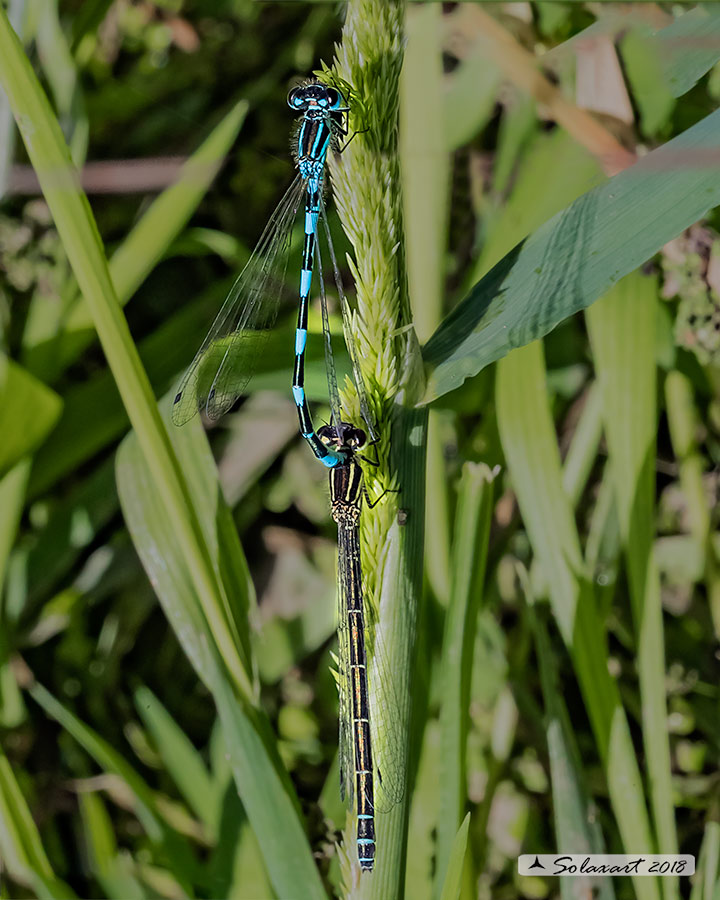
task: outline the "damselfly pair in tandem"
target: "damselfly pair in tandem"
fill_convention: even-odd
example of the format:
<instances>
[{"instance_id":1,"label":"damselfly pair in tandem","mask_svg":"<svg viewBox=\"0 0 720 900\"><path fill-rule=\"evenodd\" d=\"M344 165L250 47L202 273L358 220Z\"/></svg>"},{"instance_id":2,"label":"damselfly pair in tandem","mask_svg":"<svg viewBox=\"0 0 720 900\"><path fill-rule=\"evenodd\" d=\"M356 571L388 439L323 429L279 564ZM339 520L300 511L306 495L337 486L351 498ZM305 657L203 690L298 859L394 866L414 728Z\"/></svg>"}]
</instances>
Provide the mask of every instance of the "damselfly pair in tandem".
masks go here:
<instances>
[{"instance_id":1,"label":"damselfly pair in tandem","mask_svg":"<svg viewBox=\"0 0 720 900\"><path fill-rule=\"evenodd\" d=\"M329 469L332 515L338 526L339 655L338 666L341 793L357 805L357 852L361 870L372 871L375 859L375 811L386 812L401 799L404 789L404 761L392 726L400 720L380 632L368 628L360 556L359 525L364 488L359 456L364 444L378 440L350 327L351 315L333 247L324 204L325 166L328 151L341 152L340 140L347 137L349 108L339 89L315 81L292 89L287 104L301 115L296 151L298 174L269 221L250 260L234 284L224 304L184 378L174 400L172 419L181 426L200 409L214 420L230 409L246 388L277 315L284 287L291 237L300 207L304 205L304 234L292 390L302 434L316 457ZM343 318L344 330L364 427L358 428L343 419L332 348L318 229L322 222ZM311 284L315 266L321 307L331 423L315 430L305 394L305 357ZM373 653L366 651L371 640Z\"/></svg>"}]
</instances>

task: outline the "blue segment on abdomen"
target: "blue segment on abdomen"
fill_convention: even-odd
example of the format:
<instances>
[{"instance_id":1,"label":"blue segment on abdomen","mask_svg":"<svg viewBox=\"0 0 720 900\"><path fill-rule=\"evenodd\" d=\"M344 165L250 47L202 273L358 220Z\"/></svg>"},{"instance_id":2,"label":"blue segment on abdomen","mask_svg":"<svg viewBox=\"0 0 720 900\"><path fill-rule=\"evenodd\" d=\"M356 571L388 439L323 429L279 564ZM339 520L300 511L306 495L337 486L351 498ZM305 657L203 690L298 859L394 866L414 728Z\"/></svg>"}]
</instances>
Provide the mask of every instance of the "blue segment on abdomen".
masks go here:
<instances>
[{"instance_id":1,"label":"blue segment on abdomen","mask_svg":"<svg viewBox=\"0 0 720 900\"><path fill-rule=\"evenodd\" d=\"M295 351L296 355L301 355L305 351L307 336L307 329L296 329Z\"/></svg>"},{"instance_id":2,"label":"blue segment on abdomen","mask_svg":"<svg viewBox=\"0 0 720 900\"><path fill-rule=\"evenodd\" d=\"M295 384L292 388L293 397L297 406L301 406L305 401L305 395L304 388Z\"/></svg>"},{"instance_id":3,"label":"blue segment on abdomen","mask_svg":"<svg viewBox=\"0 0 720 900\"><path fill-rule=\"evenodd\" d=\"M304 298L309 295L312 275L311 271L307 269L301 269L300 292L300 296Z\"/></svg>"},{"instance_id":4,"label":"blue segment on abdomen","mask_svg":"<svg viewBox=\"0 0 720 900\"><path fill-rule=\"evenodd\" d=\"M305 234L312 234L316 231L318 214L317 212L306 211L305 216L305 227L304 225Z\"/></svg>"}]
</instances>

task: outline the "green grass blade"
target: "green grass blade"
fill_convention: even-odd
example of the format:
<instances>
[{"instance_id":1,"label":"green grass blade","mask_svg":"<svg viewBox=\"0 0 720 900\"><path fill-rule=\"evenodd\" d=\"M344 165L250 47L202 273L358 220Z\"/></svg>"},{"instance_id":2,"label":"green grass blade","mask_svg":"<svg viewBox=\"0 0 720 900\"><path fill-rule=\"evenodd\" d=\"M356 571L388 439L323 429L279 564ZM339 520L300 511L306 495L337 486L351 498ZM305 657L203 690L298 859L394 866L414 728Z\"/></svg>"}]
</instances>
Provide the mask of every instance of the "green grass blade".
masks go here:
<instances>
[{"instance_id":1,"label":"green grass blade","mask_svg":"<svg viewBox=\"0 0 720 900\"><path fill-rule=\"evenodd\" d=\"M440 719L441 737L441 761L439 772L441 804L437 830L436 879L435 897L443 894L458 827L466 810L467 796L466 746L469 721L470 687L478 612L482 601L491 516L493 505L493 473L485 464L465 463L458 491L458 502L454 531L450 601L447 611L441 659L442 682Z\"/></svg>"},{"instance_id":2,"label":"green grass blade","mask_svg":"<svg viewBox=\"0 0 720 900\"><path fill-rule=\"evenodd\" d=\"M720 13L714 4L701 4L677 17L675 22L663 29L654 36L654 41L661 64L665 81L674 97L679 97L688 92L706 72L710 70L720 58Z\"/></svg>"},{"instance_id":3,"label":"green grass blade","mask_svg":"<svg viewBox=\"0 0 720 900\"><path fill-rule=\"evenodd\" d=\"M30 458L24 458L0 479L0 620L4 624L0 631L0 725L6 729L17 727L25 717L25 710L20 690L15 677L10 667L10 657L12 646L12 630L11 623L17 617L7 612L5 594L3 590L11 549L16 539L25 504L26 490L30 468Z\"/></svg>"},{"instance_id":4,"label":"green grass blade","mask_svg":"<svg viewBox=\"0 0 720 900\"><path fill-rule=\"evenodd\" d=\"M441 321L444 286L447 224L449 207L450 161L444 128L427 129L428 117L442 122L445 110L440 28L441 8L435 4L408 6L405 25L408 41L400 82L400 135L399 144L403 190L403 216L405 225L409 295L412 303L414 325L420 341L427 339ZM449 549L450 517L438 414L431 412L428 431L428 439L425 568L434 593L443 604L447 602L449 591Z\"/></svg>"},{"instance_id":5,"label":"green grass blade","mask_svg":"<svg viewBox=\"0 0 720 900\"><path fill-rule=\"evenodd\" d=\"M5 93L0 93L0 139L0 201L5 196L14 154L16 133L11 109ZM7 6L9 19L15 31L22 40L26 0L9 0Z\"/></svg>"},{"instance_id":6,"label":"green grass blade","mask_svg":"<svg viewBox=\"0 0 720 900\"><path fill-rule=\"evenodd\" d=\"M213 782L199 753L166 709L149 689L143 686L135 691L135 705L151 735L158 753L163 761L164 767L193 812L205 825L212 840L216 840L220 812L219 805L220 798L217 785Z\"/></svg>"},{"instance_id":7,"label":"green grass blade","mask_svg":"<svg viewBox=\"0 0 720 900\"><path fill-rule=\"evenodd\" d=\"M574 432L563 466L563 488L576 507L587 484L592 468L596 458L602 435L602 413L600 393L596 385L591 385L586 394L583 409Z\"/></svg>"},{"instance_id":8,"label":"green grass blade","mask_svg":"<svg viewBox=\"0 0 720 900\"><path fill-rule=\"evenodd\" d=\"M75 896L68 886L55 877L29 809L14 775L8 759L0 749L0 850L3 866L15 880L34 889L40 898L70 898Z\"/></svg>"},{"instance_id":9,"label":"green grass blade","mask_svg":"<svg viewBox=\"0 0 720 900\"><path fill-rule=\"evenodd\" d=\"M625 275L639 266L662 246L720 202L720 171L702 161L711 158L720 144L720 111L716 111L671 141L641 159L635 165L577 199L499 261L445 320L426 344L423 353L428 369L428 384L424 399L426 403L458 387L464 380L512 350L542 336L573 313L589 305Z\"/></svg>"},{"instance_id":10,"label":"green grass blade","mask_svg":"<svg viewBox=\"0 0 720 900\"><path fill-rule=\"evenodd\" d=\"M119 776L126 782L136 801L135 812L152 841L161 842L168 829L157 810L153 792L137 772L123 757L120 753L63 705L39 683L34 682L27 690L42 709L56 721L76 740L104 771L111 772Z\"/></svg>"},{"instance_id":11,"label":"green grass blade","mask_svg":"<svg viewBox=\"0 0 720 900\"><path fill-rule=\"evenodd\" d=\"M445 267L445 246L449 201L450 160L443 128L428 130L426 124L428 116L439 122L445 114L440 36L441 8L431 3L408 8L407 15L408 48L405 55L400 84L401 97L400 114L401 120L399 149L402 163L403 200L407 248L408 280L416 330L421 341L427 339L441 320Z\"/></svg>"},{"instance_id":12,"label":"green grass blade","mask_svg":"<svg viewBox=\"0 0 720 900\"><path fill-rule=\"evenodd\" d=\"M531 605L530 617L539 665L545 712L545 723L549 757L557 848L564 853L605 853L605 847L601 829L592 806L588 786L583 783L581 756L574 737L573 728L557 677L557 669L546 626ZM599 879L596 886L598 900L611 900L615 897L611 879ZM569 881L567 888L560 887L563 900L571 900L578 895L575 883ZM583 886L590 892L588 883Z\"/></svg>"},{"instance_id":13,"label":"green grass blade","mask_svg":"<svg viewBox=\"0 0 720 900\"><path fill-rule=\"evenodd\" d=\"M100 883L110 900L142 900L146 895L141 885L128 869L128 858L118 854L112 821L99 794L83 790L78 796L78 803L84 831L88 864L91 872Z\"/></svg>"},{"instance_id":14,"label":"green grass blade","mask_svg":"<svg viewBox=\"0 0 720 900\"><path fill-rule=\"evenodd\" d=\"M416 752L418 759L415 776L408 832L408 847L412 847L415 858L413 864L408 866L405 888L405 896L414 900L432 900L435 845L435 831L439 817L440 795L437 773L440 765L440 733L438 719L429 719L420 733L422 737L422 745Z\"/></svg>"},{"instance_id":15,"label":"green grass blade","mask_svg":"<svg viewBox=\"0 0 720 900\"><path fill-rule=\"evenodd\" d=\"M3 354L0 354L0 433L3 437L0 447L0 477L25 456L32 453L45 439L56 423L62 408L62 401L55 393Z\"/></svg>"},{"instance_id":16,"label":"green grass blade","mask_svg":"<svg viewBox=\"0 0 720 900\"><path fill-rule=\"evenodd\" d=\"M604 641L598 639L604 632L598 619L591 587L583 576L579 540L569 499L563 490L560 457L547 395L542 347L536 342L508 356L498 365L496 391L500 436L525 526L536 557L540 560L557 626L570 653L604 766L613 810L627 852L650 852L653 845L642 789L642 783L627 722L616 685L608 671L608 656ZM635 878L635 891L642 900L658 900L659 892L655 879Z\"/></svg>"},{"instance_id":17,"label":"green grass blade","mask_svg":"<svg viewBox=\"0 0 720 900\"><path fill-rule=\"evenodd\" d=\"M699 855L697 861L696 875L690 896L690 900L717 900L720 887L720 822L710 819L706 824Z\"/></svg>"},{"instance_id":18,"label":"green grass blade","mask_svg":"<svg viewBox=\"0 0 720 900\"><path fill-rule=\"evenodd\" d=\"M304 896L316 897L324 895L299 818L290 782L274 749L274 740L263 714L238 701L217 663L216 652L206 625L200 618L193 600L194 587L182 552L175 539L173 523L169 521L134 433L122 443L117 459L118 488L125 517L145 569L188 657L214 696L235 780L254 832L261 847L268 875L279 896L292 896L292 889L303 884ZM181 429L172 431L173 445L187 474L191 496L227 596L234 601L225 614L235 630L237 646L243 648L245 665L252 667L248 616L255 597L233 521L218 487L215 463L202 425L198 416ZM173 397L169 395L161 404L166 414Z\"/></svg>"},{"instance_id":19,"label":"green grass blade","mask_svg":"<svg viewBox=\"0 0 720 900\"><path fill-rule=\"evenodd\" d=\"M472 274L469 284L481 278L517 244L551 217L562 210L580 195L606 180L595 158L562 130L549 133L539 133L533 136L525 153L521 156L510 196L502 203ZM523 121L524 128L530 127Z\"/></svg>"},{"instance_id":20,"label":"green grass blade","mask_svg":"<svg viewBox=\"0 0 720 900\"><path fill-rule=\"evenodd\" d=\"M717 555L711 543L712 531L711 527L710 506L703 480L705 465L704 457L698 445L698 436L701 432L701 419L697 409L692 384L688 376L674 368L666 376L664 390L667 418L673 449L679 468L680 483L687 506L691 533L702 561L703 576L716 635L720 637L720 568Z\"/></svg>"},{"instance_id":21,"label":"green grass blade","mask_svg":"<svg viewBox=\"0 0 720 900\"><path fill-rule=\"evenodd\" d=\"M99 234L87 198L82 191L59 126L26 56L8 21L6 13L0 7L0 81L3 85L80 289L91 310L99 338L140 445L161 496L165 514L173 521L178 543L185 555L202 609L229 670L240 691L250 697L252 676L243 666L226 617L227 599L212 565L209 549L204 542L200 523L190 503L187 487L157 409L149 381L140 361L113 287Z\"/></svg>"},{"instance_id":22,"label":"green grass blade","mask_svg":"<svg viewBox=\"0 0 720 900\"><path fill-rule=\"evenodd\" d=\"M462 883L463 868L467 846L467 840L470 821L470 813L467 813L457 832L453 841L448 859L447 871L440 896L441 900L459 900Z\"/></svg>"},{"instance_id":23,"label":"green grass blade","mask_svg":"<svg viewBox=\"0 0 720 900\"><path fill-rule=\"evenodd\" d=\"M278 896L311 900L326 896L311 854L296 805L289 793L289 779L281 775L271 760L267 748L271 736L268 724L256 711L238 702L222 669L213 657L211 669L210 682L220 719L234 779L262 853L270 880Z\"/></svg>"},{"instance_id":24,"label":"green grass blade","mask_svg":"<svg viewBox=\"0 0 720 900\"><path fill-rule=\"evenodd\" d=\"M110 274L119 302L124 305L131 297L167 251L196 210L225 159L228 152L238 135L247 113L248 103L243 100L235 105L182 167L177 181L155 199L115 251L109 261ZM93 338L93 321L90 309L81 301L74 307L65 324L62 340L68 344L68 350L62 354L63 368L76 358Z\"/></svg>"},{"instance_id":25,"label":"green grass blade","mask_svg":"<svg viewBox=\"0 0 720 900\"><path fill-rule=\"evenodd\" d=\"M176 523L169 518L163 506L162 497L135 433L131 433L123 440L116 457L116 476L119 496L125 519L144 567L167 616L188 656L207 685L210 675L209 661L211 634L196 603L196 590L186 557L176 538ZM204 544L209 548L216 576L223 586L222 597L227 599L223 614L244 672L252 673L253 666L248 619L250 609L254 603L254 594L243 553L234 529L226 536L228 528L227 511L217 480L216 466L200 419L196 417L182 429L173 428L170 434L175 454L187 476L188 491L202 531ZM168 418L173 392L162 401L163 412Z\"/></svg>"},{"instance_id":26,"label":"green grass blade","mask_svg":"<svg viewBox=\"0 0 720 900\"><path fill-rule=\"evenodd\" d=\"M677 839L672 798L670 754L665 689L666 680L663 623L659 577L653 550L657 416L656 402L655 325L657 315L658 291L656 278L636 272L626 277L586 314L596 371L602 397L604 425L616 507L626 562L636 634L638 667L642 702L642 724L651 800L659 852L677 854ZM677 897L678 879L663 878L662 883L665 897Z\"/></svg>"}]
</instances>

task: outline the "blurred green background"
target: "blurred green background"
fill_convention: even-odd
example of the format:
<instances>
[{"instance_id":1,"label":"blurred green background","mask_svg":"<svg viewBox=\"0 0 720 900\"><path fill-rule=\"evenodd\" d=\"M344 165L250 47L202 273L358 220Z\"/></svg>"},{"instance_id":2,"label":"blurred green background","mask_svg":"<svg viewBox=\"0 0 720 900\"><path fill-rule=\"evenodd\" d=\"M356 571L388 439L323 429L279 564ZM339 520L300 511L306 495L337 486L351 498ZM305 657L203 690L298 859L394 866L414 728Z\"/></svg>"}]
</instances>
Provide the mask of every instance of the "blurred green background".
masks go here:
<instances>
[{"instance_id":1,"label":"blurred green background","mask_svg":"<svg viewBox=\"0 0 720 900\"><path fill-rule=\"evenodd\" d=\"M432 403L428 447L426 554L415 669L405 897L591 897L587 882L519 877L515 860L520 852L686 852L699 856L695 881L600 882L595 896L720 898L718 646L720 595L716 526L720 445L720 245L714 211L613 288L587 315L575 314L537 343L474 375ZM152 589L124 522L116 489L115 455L129 422L5 101L0 94L0 316L3 357L0 390L0 571L3 577L0 641L0 897L262 897L281 895L234 789L213 699L188 660ZM342 4L234 0L9 0L5 5L49 98L83 179L132 333L158 399L176 384L292 176L287 89L331 59L344 22ZM579 196L714 113L720 93L720 18L713 4L531 2L475 4L410 5L400 115L410 297L421 343L504 254ZM259 603L251 612L262 703L299 800L304 827L326 890L342 896L369 890L351 879L335 847L347 816L337 793L337 694L331 671L335 621L335 527L329 516L325 475L298 437L290 393L293 311L286 309L247 398L208 435ZM320 417L327 416L318 315L309 347L308 390ZM634 221L602 220L629 247L645 226L641 191ZM570 239L547 247L547 264L574 270ZM348 245L333 211L330 226L343 258ZM582 244L585 222L570 220L572 240ZM466 811L471 813L467 836L455 836Z\"/></svg>"}]
</instances>

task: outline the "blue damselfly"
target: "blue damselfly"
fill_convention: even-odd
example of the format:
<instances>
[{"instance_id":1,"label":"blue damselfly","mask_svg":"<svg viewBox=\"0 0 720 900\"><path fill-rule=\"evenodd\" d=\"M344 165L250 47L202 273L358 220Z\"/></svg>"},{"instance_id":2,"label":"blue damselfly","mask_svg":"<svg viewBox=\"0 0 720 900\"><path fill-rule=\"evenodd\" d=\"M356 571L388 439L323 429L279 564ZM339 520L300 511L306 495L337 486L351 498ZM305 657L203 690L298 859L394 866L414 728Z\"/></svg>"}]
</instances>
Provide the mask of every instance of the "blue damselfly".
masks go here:
<instances>
[{"instance_id":1,"label":"blue damselfly","mask_svg":"<svg viewBox=\"0 0 720 900\"><path fill-rule=\"evenodd\" d=\"M304 200L304 236L295 345L295 359L292 392L297 409L301 433L318 459L330 468L340 462L340 457L319 439L312 423L305 393L304 372L309 300L314 264L317 260L331 417L335 427L341 422L340 403L333 359L318 236L318 221L323 222L346 331L346 340L358 390L361 411L373 440L374 436L366 396L359 373L358 354L348 329L349 311L328 227L323 199L325 166L328 149L340 151L339 139L346 135L349 109L340 91L317 81L293 88L288 97L289 107L302 114L297 134L296 155L298 174L271 217L250 259L232 287L226 300L182 381L174 400L172 418L175 425L182 425L201 409L213 420L227 412L247 386L276 318L283 289L293 226Z\"/></svg>"},{"instance_id":2,"label":"blue damselfly","mask_svg":"<svg viewBox=\"0 0 720 900\"><path fill-rule=\"evenodd\" d=\"M201 409L212 419L226 413L246 388L277 315L285 278L292 229L304 201L304 236L292 390L298 413L301 433L318 459L329 468L332 515L338 526L338 556L339 642L338 665L341 794L352 804L356 799L358 860L363 871L372 870L375 857L375 812L388 810L401 798L404 788L404 760L397 751L393 724L398 721L392 681L378 635L374 635L371 667L366 654L367 626L360 555L359 522L365 488L358 454L368 439L377 441L355 345L349 325L350 313L330 235L323 198L325 165L328 149L340 150L339 139L347 134L348 107L340 91L316 81L293 89L287 99L291 108L302 113L296 147L298 174L273 214L244 270L239 276L181 384L174 401L172 419L180 426ZM368 432L343 422L331 343L317 223L322 222L338 294L360 411ZM309 300L314 264L316 262L323 328L331 423L315 431L303 387ZM381 767L373 756L373 745L387 748ZM383 705L373 703L373 696L383 696Z\"/></svg>"}]
</instances>

